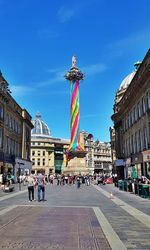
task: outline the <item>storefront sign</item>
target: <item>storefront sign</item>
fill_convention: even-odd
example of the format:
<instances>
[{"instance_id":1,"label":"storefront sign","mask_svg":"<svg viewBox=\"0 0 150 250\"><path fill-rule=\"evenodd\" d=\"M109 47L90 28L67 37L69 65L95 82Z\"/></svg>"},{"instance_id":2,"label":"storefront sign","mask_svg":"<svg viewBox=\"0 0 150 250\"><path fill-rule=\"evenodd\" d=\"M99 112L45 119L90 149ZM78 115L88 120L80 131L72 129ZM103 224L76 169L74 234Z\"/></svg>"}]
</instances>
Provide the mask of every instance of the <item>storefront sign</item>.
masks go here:
<instances>
[{"instance_id":1,"label":"storefront sign","mask_svg":"<svg viewBox=\"0 0 150 250\"><path fill-rule=\"evenodd\" d=\"M123 166L125 166L125 163L123 159L117 159L114 164L116 167Z\"/></svg>"},{"instance_id":2,"label":"storefront sign","mask_svg":"<svg viewBox=\"0 0 150 250\"><path fill-rule=\"evenodd\" d=\"M144 154L143 157L143 161L146 162L150 162L150 154Z\"/></svg>"},{"instance_id":3,"label":"storefront sign","mask_svg":"<svg viewBox=\"0 0 150 250\"><path fill-rule=\"evenodd\" d=\"M150 162L150 150L146 150L148 151L144 151L143 154L143 161L146 162Z\"/></svg>"}]
</instances>

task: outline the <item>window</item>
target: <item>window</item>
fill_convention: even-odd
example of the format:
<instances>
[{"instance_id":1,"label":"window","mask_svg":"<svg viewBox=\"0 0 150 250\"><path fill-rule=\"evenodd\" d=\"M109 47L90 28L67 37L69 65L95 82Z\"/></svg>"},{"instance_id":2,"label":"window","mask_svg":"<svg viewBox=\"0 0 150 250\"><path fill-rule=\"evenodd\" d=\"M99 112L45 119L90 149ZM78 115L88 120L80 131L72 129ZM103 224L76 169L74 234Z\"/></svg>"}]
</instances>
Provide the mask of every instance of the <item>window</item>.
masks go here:
<instances>
[{"instance_id":1,"label":"window","mask_svg":"<svg viewBox=\"0 0 150 250\"><path fill-rule=\"evenodd\" d=\"M16 122L15 127L15 132L18 133L18 122Z\"/></svg>"},{"instance_id":2,"label":"window","mask_svg":"<svg viewBox=\"0 0 150 250\"><path fill-rule=\"evenodd\" d=\"M43 156L45 156L45 151L43 151Z\"/></svg>"},{"instance_id":3,"label":"window","mask_svg":"<svg viewBox=\"0 0 150 250\"><path fill-rule=\"evenodd\" d=\"M37 165L40 166L40 158L38 158L37 161Z\"/></svg>"},{"instance_id":4,"label":"window","mask_svg":"<svg viewBox=\"0 0 150 250\"><path fill-rule=\"evenodd\" d=\"M140 152L142 148L142 142L141 131L139 130L138 143L138 147Z\"/></svg>"},{"instance_id":5,"label":"window","mask_svg":"<svg viewBox=\"0 0 150 250\"><path fill-rule=\"evenodd\" d=\"M135 134L135 153L138 152L138 144L137 131Z\"/></svg>"},{"instance_id":6,"label":"window","mask_svg":"<svg viewBox=\"0 0 150 250\"><path fill-rule=\"evenodd\" d=\"M40 156L40 151L38 149L38 156Z\"/></svg>"},{"instance_id":7,"label":"window","mask_svg":"<svg viewBox=\"0 0 150 250\"><path fill-rule=\"evenodd\" d=\"M132 110L129 114L129 128L132 124Z\"/></svg>"},{"instance_id":8,"label":"window","mask_svg":"<svg viewBox=\"0 0 150 250\"><path fill-rule=\"evenodd\" d=\"M32 164L34 167L35 163L35 158L32 158Z\"/></svg>"},{"instance_id":9,"label":"window","mask_svg":"<svg viewBox=\"0 0 150 250\"><path fill-rule=\"evenodd\" d=\"M148 149L148 142L147 133L147 129L148 128L144 127L144 132L143 130L144 134L143 142L144 146L143 144L144 149Z\"/></svg>"},{"instance_id":10,"label":"window","mask_svg":"<svg viewBox=\"0 0 150 250\"><path fill-rule=\"evenodd\" d=\"M134 122L134 110L132 110L131 113L131 124L135 123Z\"/></svg>"},{"instance_id":11,"label":"window","mask_svg":"<svg viewBox=\"0 0 150 250\"><path fill-rule=\"evenodd\" d=\"M0 106L0 119L3 120L4 114L4 110L2 106Z\"/></svg>"},{"instance_id":12,"label":"window","mask_svg":"<svg viewBox=\"0 0 150 250\"><path fill-rule=\"evenodd\" d=\"M18 125L18 134L22 133L21 132L21 127L19 123Z\"/></svg>"},{"instance_id":13,"label":"window","mask_svg":"<svg viewBox=\"0 0 150 250\"><path fill-rule=\"evenodd\" d=\"M145 113L146 111L145 98L146 97L142 97L142 113Z\"/></svg>"},{"instance_id":14,"label":"window","mask_svg":"<svg viewBox=\"0 0 150 250\"><path fill-rule=\"evenodd\" d=\"M35 156L35 151L32 151L32 156Z\"/></svg>"},{"instance_id":15,"label":"window","mask_svg":"<svg viewBox=\"0 0 150 250\"><path fill-rule=\"evenodd\" d=\"M134 138L132 134L131 139L131 153L134 153Z\"/></svg>"},{"instance_id":16,"label":"window","mask_svg":"<svg viewBox=\"0 0 150 250\"><path fill-rule=\"evenodd\" d=\"M38 146L39 145L42 143L38 142Z\"/></svg>"},{"instance_id":17,"label":"window","mask_svg":"<svg viewBox=\"0 0 150 250\"><path fill-rule=\"evenodd\" d=\"M150 110L150 91L148 94L148 107Z\"/></svg>"},{"instance_id":18,"label":"window","mask_svg":"<svg viewBox=\"0 0 150 250\"><path fill-rule=\"evenodd\" d=\"M134 107L134 123L137 119L137 116L136 107Z\"/></svg>"},{"instance_id":19,"label":"window","mask_svg":"<svg viewBox=\"0 0 150 250\"><path fill-rule=\"evenodd\" d=\"M131 135L129 138L129 154L133 153L132 152L132 144Z\"/></svg>"},{"instance_id":20,"label":"window","mask_svg":"<svg viewBox=\"0 0 150 250\"><path fill-rule=\"evenodd\" d=\"M138 102L137 107L137 118L138 120L141 116L141 111L140 102Z\"/></svg>"},{"instance_id":21,"label":"window","mask_svg":"<svg viewBox=\"0 0 150 250\"><path fill-rule=\"evenodd\" d=\"M0 148L4 147L3 146L3 130L4 129L0 128Z\"/></svg>"},{"instance_id":22,"label":"window","mask_svg":"<svg viewBox=\"0 0 150 250\"><path fill-rule=\"evenodd\" d=\"M45 166L45 159L43 159L43 166Z\"/></svg>"},{"instance_id":23,"label":"window","mask_svg":"<svg viewBox=\"0 0 150 250\"><path fill-rule=\"evenodd\" d=\"M6 114L5 123L8 127L9 124L9 116L10 115Z\"/></svg>"}]
</instances>

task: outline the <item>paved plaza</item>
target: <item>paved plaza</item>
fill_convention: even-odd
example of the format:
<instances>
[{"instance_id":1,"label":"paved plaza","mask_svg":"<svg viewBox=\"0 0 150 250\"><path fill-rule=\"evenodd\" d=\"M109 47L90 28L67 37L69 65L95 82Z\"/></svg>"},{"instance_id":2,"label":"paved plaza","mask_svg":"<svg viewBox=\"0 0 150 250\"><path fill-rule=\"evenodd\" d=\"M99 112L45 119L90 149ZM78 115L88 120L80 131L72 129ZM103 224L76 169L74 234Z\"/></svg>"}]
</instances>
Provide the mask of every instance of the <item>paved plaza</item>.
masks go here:
<instances>
[{"instance_id":1,"label":"paved plaza","mask_svg":"<svg viewBox=\"0 0 150 250\"><path fill-rule=\"evenodd\" d=\"M23 186L21 192L16 186L16 191L11 193L6 194L0 191L0 249L14 249L18 250L25 249L34 249L83 250L93 250L98 249L106 250L111 249L116 250L129 249L150 250L150 200L142 198L126 192L119 190L112 185L99 186L95 185L88 186L82 185L79 190L75 185L69 186L70 185L60 186L47 184L46 189L46 201L37 202L37 201L28 202L27 187ZM35 190L36 194L37 197L37 190ZM110 191L112 194L110 197Z\"/></svg>"}]
</instances>

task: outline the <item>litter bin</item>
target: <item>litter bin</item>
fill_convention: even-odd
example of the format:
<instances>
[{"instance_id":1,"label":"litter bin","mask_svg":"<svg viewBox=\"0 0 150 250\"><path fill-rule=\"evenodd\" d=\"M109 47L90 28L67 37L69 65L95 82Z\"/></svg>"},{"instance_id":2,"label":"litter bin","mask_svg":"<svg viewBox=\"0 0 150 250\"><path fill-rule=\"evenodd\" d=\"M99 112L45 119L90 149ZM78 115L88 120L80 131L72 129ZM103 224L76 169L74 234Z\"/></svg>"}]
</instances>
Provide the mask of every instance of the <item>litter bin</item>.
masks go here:
<instances>
[{"instance_id":1,"label":"litter bin","mask_svg":"<svg viewBox=\"0 0 150 250\"><path fill-rule=\"evenodd\" d=\"M144 198L149 198L150 196L149 190L149 186L145 184L139 184L139 196L143 197Z\"/></svg>"},{"instance_id":2,"label":"litter bin","mask_svg":"<svg viewBox=\"0 0 150 250\"><path fill-rule=\"evenodd\" d=\"M129 181L128 184L128 190L129 192L133 192L133 189L132 186L133 188L132 181Z\"/></svg>"},{"instance_id":3,"label":"litter bin","mask_svg":"<svg viewBox=\"0 0 150 250\"><path fill-rule=\"evenodd\" d=\"M128 183L125 179L123 182L123 183L124 188L123 186L124 189L122 190L127 191L128 191Z\"/></svg>"},{"instance_id":4,"label":"litter bin","mask_svg":"<svg viewBox=\"0 0 150 250\"><path fill-rule=\"evenodd\" d=\"M124 181L123 180L119 180L118 183L119 190L124 190Z\"/></svg>"},{"instance_id":5,"label":"litter bin","mask_svg":"<svg viewBox=\"0 0 150 250\"><path fill-rule=\"evenodd\" d=\"M135 190L135 194L139 195L139 183L135 182L134 185Z\"/></svg>"}]
</instances>

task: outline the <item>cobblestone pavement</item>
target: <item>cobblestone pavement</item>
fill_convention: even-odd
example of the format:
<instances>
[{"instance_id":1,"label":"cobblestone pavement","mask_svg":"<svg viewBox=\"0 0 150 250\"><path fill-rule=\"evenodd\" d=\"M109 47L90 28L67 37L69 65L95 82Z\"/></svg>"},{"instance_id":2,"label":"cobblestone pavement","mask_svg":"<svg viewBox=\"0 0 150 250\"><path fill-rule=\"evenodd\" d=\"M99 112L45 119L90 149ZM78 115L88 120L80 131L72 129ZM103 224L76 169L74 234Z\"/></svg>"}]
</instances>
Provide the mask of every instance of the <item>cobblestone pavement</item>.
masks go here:
<instances>
[{"instance_id":1,"label":"cobblestone pavement","mask_svg":"<svg viewBox=\"0 0 150 250\"><path fill-rule=\"evenodd\" d=\"M150 250L150 239L149 225L146 226L144 220L139 221L136 217L137 213L131 215L129 212L124 210L122 205L117 204L110 198L109 193L113 192L114 197L116 191L116 196L121 200L131 205L140 211L143 211L149 223L150 218L149 214L148 203L150 206L150 201L132 195L121 191L120 192L111 185L102 186L97 189L92 186L82 186L78 190L75 185L73 186L65 186L47 185L46 190L46 197L47 201L38 203L37 201L29 203L26 190L20 193L21 194L13 197L10 195L0 200L0 249L58 249L67 250L84 249L89 250L100 249L104 250L108 249L119 250L127 249ZM146 209L143 202L144 212L142 209L141 201L146 202Z\"/></svg>"}]
</instances>

